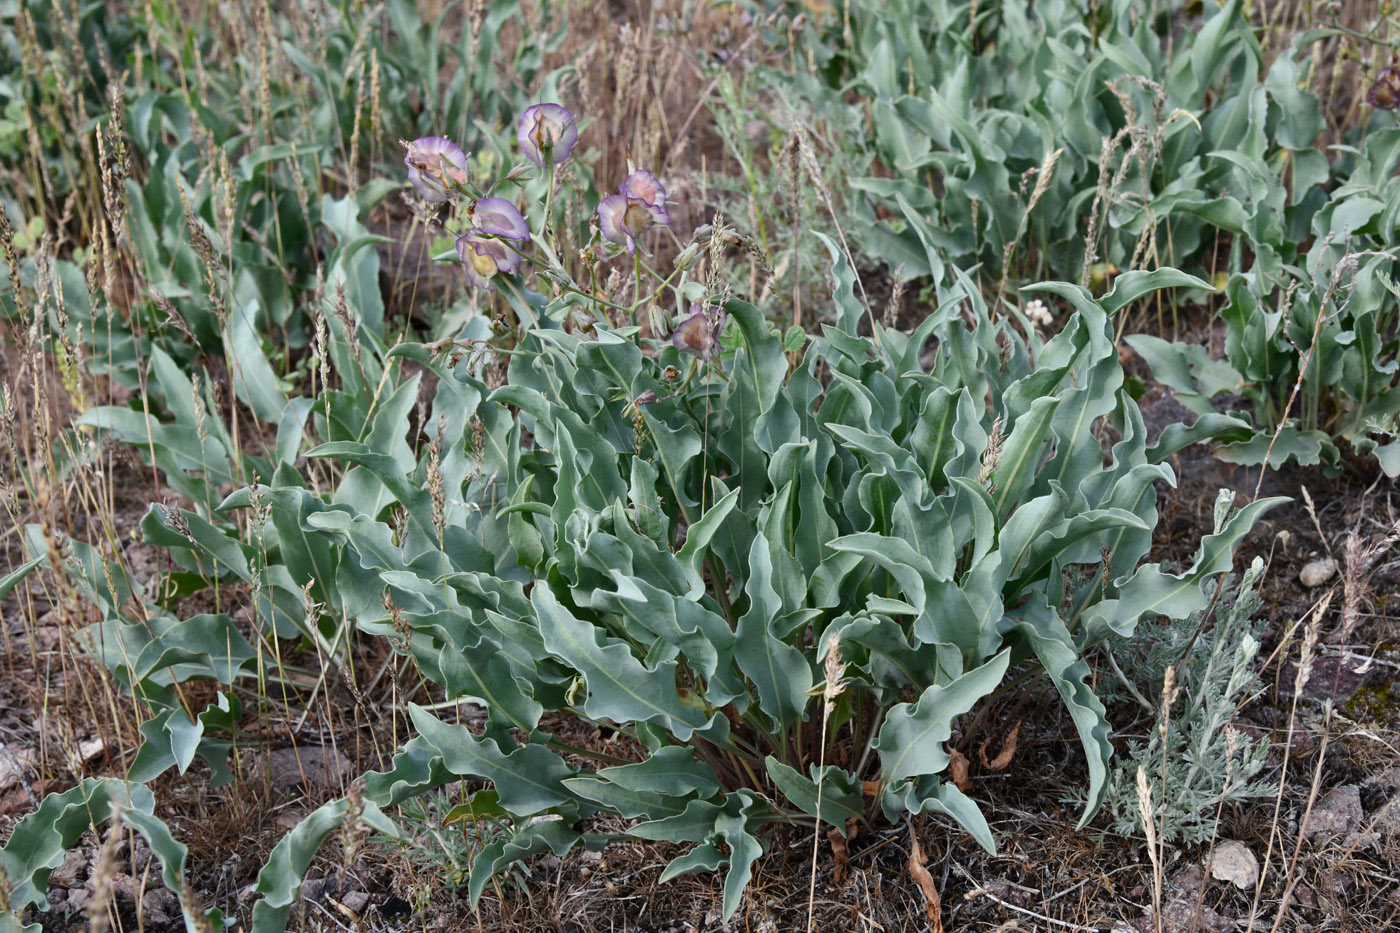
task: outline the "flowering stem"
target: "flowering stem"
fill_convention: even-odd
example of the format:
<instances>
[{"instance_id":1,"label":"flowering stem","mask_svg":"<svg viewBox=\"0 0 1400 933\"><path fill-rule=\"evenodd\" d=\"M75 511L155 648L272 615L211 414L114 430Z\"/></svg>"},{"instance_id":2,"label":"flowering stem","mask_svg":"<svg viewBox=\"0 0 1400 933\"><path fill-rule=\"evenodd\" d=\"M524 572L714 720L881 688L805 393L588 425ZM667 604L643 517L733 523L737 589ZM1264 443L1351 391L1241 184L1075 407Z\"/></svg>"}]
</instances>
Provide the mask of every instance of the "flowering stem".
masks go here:
<instances>
[{"instance_id":1,"label":"flowering stem","mask_svg":"<svg viewBox=\"0 0 1400 933\"><path fill-rule=\"evenodd\" d=\"M547 231L552 219L552 202L555 185L555 166L551 157L548 165L547 174L547 191L546 196L544 218L541 225L541 232L543 233Z\"/></svg>"}]
</instances>

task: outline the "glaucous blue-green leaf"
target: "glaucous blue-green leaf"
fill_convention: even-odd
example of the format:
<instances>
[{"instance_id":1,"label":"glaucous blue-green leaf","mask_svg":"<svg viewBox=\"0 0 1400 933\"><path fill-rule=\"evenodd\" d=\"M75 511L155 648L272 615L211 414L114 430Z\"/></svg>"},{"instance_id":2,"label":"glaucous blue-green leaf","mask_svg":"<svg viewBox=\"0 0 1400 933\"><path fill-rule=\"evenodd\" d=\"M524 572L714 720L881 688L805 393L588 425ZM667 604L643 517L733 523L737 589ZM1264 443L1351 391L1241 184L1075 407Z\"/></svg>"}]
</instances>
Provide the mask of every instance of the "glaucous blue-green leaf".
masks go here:
<instances>
[{"instance_id":1,"label":"glaucous blue-green leaf","mask_svg":"<svg viewBox=\"0 0 1400 933\"><path fill-rule=\"evenodd\" d=\"M654 722L684 741L698 731L703 732L717 728L723 717L714 718L683 702L677 687L677 664L670 660L648 669L633 653L629 646L604 634L566 609L546 587L536 587L530 595L546 648L580 673L587 687L587 697L582 706L589 717L623 723L637 721Z\"/></svg>"},{"instance_id":2,"label":"glaucous blue-green leaf","mask_svg":"<svg viewBox=\"0 0 1400 933\"><path fill-rule=\"evenodd\" d=\"M881 761L881 778L892 784L911 778L941 773L951 759L943 743L950 737L955 719L971 709L975 703L995 690L1009 665L1010 653L1003 651L989 661L944 685L933 684L927 687L915 703L899 703L890 708L874 744Z\"/></svg>"},{"instance_id":3,"label":"glaucous blue-green leaf","mask_svg":"<svg viewBox=\"0 0 1400 933\"><path fill-rule=\"evenodd\" d=\"M799 649L779 639L773 632L773 624L783 607L773 584L773 571L767 538L759 532L749 553L748 582L745 590L750 606L739 620L736 632L735 655L739 667L754 683L759 707L783 729L801 719L808 704L807 692L813 684L812 664Z\"/></svg>"},{"instance_id":4,"label":"glaucous blue-green leaf","mask_svg":"<svg viewBox=\"0 0 1400 933\"><path fill-rule=\"evenodd\" d=\"M809 815L818 816L838 829L842 835L846 835L846 820L862 819L864 815L864 801L861 782L848 772L832 764L820 769L821 794L818 801L818 767L812 764L809 777L770 755L765 760L769 776L788 802Z\"/></svg>"}]
</instances>

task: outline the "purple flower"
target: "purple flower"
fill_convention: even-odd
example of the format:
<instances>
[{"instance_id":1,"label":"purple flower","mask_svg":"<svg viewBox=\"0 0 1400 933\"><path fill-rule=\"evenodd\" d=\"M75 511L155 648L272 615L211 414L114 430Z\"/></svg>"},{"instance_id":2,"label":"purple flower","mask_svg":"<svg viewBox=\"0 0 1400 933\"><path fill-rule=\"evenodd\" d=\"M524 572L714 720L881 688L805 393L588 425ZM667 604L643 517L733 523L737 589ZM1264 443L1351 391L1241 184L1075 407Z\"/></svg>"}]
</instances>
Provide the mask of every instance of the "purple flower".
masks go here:
<instances>
[{"instance_id":1,"label":"purple flower","mask_svg":"<svg viewBox=\"0 0 1400 933\"><path fill-rule=\"evenodd\" d=\"M727 320L727 315L723 308L715 305L709 305L702 308L693 305L691 315L681 322L672 336L672 343L679 351L693 356L703 362L710 362L718 357L720 349L719 337L723 330Z\"/></svg>"},{"instance_id":2,"label":"purple flower","mask_svg":"<svg viewBox=\"0 0 1400 933\"><path fill-rule=\"evenodd\" d=\"M470 230L456 239L456 249L464 265L469 282L475 287L485 290L494 290L493 278L499 273L516 273L521 265L521 256L503 240L485 236L478 230Z\"/></svg>"},{"instance_id":3,"label":"purple flower","mask_svg":"<svg viewBox=\"0 0 1400 933\"><path fill-rule=\"evenodd\" d=\"M652 173L642 170L636 170L629 175L619 189L620 193L627 198L644 202L650 210L656 223L665 225L669 223L669 216L665 206L667 194L666 190Z\"/></svg>"},{"instance_id":4,"label":"purple flower","mask_svg":"<svg viewBox=\"0 0 1400 933\"><path fill-rule=\"evenodd\" d=\"M1375 108L1389 111L1393 111L1400 107L1400 69L1394 66L1387 66L1379 72L1374 83L1367 93L1367 102Z\"/></svg>"},{"instance_id":5,"label":"purple flower","mask_svg":"<svg viewBox=\"0 0 1400 933\"><path fill-rule=\"evenodd\" d=\"M530 233L525 219L513 203L503 198L487 197L475 200L467 209L467 217L474 231L483 236L491 236L522 241L529 241Z\"/></svg>"},{"instance_id":6,"label":"purple flower","mask_svg":"<svg viewBox=\"0 0 1400 933\"><path fill-rule=\"evenodd\" d=\"M644 171L633 171L619 188L620 193L606 197L600 203L597 212L600 230L605 239L625 247L629 254L635 254L637 238L654 224L668 225L669 217L665 204L667 192L652 173Z\"/></svg>"},{"instance_id":7,"label":"purple flower","mask_svg":"<svg viewBox=\"0 0 1400 933\"><path fill-rule=\"evenodd\" d=\"M518 122L517 135L519 146L526 158L543 168L547 159L556 165L568 159L577 142L578 134L577 124L572 113L557 103L545 103L531 106L521 116Z\"/></svg>"},{"instance_id":8,"label":"purple flower","mask_svg":"<svg viewBox=\"0 0 1400 933\"><path fill-rule=\"evenodd\" d=\"M444 137L422 137L406 144L407 153L404 159L409 180L424 200L433 203L445 201L454 185L466 182L466 158L462 150L454 143Z\"/></svg>"}]
</instances>

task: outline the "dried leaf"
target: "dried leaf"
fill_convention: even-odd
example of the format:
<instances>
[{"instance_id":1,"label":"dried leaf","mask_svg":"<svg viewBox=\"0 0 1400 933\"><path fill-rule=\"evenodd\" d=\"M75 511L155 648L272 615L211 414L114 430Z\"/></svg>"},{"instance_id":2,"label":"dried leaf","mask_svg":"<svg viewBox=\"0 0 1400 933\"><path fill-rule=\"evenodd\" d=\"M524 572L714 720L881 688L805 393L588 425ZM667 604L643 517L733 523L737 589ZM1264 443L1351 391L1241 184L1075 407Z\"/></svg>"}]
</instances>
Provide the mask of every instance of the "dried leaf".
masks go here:
<instances>
[{"instance_id":1,"label":"dried leaf","mask_svg":"<svg viewBox=\"0 0 1400 933\"><path fill-rule=\"evenodd\" d=\"M833 877L833 882L839 885L844 880L849 860L849 853L846 840L838 830L832 829L827 833L832 849L834 862Z\"/></svg>"},{"instance_id":2,"label":"dried leaf","mask_svg":"<svg viewBox=\"0 0 1400 933\"><path fill-rule=\"evenodd\" d=\"M969 776L970 761L959 749L952 749L949 767L949 774L954 784L960 791L967 792L972 786Z\"/></svg>"},{"instance_id":3,"label":"dried leaf","mask_svg":"<svg viewBox=\"0 0 1400 933\"><path fill-rule=\"evenodd\" d=\"M979 751L979 757L982 765L990 771L1001 771L1009 765L1015 753L1021 720L1018 720L1013 726L1003 742L1002 749L995 758L989 760L987 756L988 743L984 742Z\"/></svg>"},{"instance_id":4,"label":"dried leaf","mask_svg":"<svg viewBox=\"0 0 1400 933\"><path fill-rule=\"evenodd\" d=\"M941 900L932 876L926 866L926 858L910 825L910 854L908 862L909 873L924 895L926 912L931 925L931 933L943 933L941 918Z\"/></svg>"},{"instance_id":5,"label":"dried leaf","mask_svg":"<svg viewBox=\"0 0 1400 933\"><path fill-rule=\"evenodd\" d=\"M864 780L862 783L862 791L865 796L872 797L879 797L883 792L885 784L884 780Z\"/></svg>"}]
</instances>

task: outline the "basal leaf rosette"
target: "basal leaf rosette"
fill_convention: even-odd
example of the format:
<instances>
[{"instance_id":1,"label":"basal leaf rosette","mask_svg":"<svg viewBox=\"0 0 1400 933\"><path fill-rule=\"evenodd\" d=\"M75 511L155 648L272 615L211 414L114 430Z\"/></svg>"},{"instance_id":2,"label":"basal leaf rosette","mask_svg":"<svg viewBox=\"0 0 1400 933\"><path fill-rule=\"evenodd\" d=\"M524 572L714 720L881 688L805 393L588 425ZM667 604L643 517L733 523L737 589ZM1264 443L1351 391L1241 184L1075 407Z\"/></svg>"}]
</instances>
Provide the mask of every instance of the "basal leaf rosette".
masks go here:
<instances>
[{"instance_id":1,"label":"basal leaf rosette","mask_svg":"<svg viewBox=\"0 0 1400 933\"><path fill-rule=\"evenodd\" d=\"M305 526L344 550L344 609L362 630L389 636L445 698L484 706L485 725L473 731L422 707L411 711L417 733L385 772L366 778L365 798L384 807L448 782L475 779L496 788L499 838L478 855L467 887L474 898L512 860L606 842L600 815L626 820L628 836L693 843L663 874L724 870L724 910L732 915L776 825L850 824L931 812L950 816L989 850L996 842L979 805L945 778L948 740L960 716L987 702L1013 669L1038 665L1070 714L1089 761L1088 820L1101 802L1111 745L1086 653L1109 632L1129 633L1140 618L1196 612L1269 499L1224 516L1189 568L1177 574L1145 561L1157 519L1155 483L1175 480L1163 458L1226 424L1218 419L1168 429L1153 446L1124 383L1109 316L1120 303L1186 279L1178 273L1125 274L1107 296L1057 285L1067 325L1043 345L989 314L972 282L956 275L935 312L910 335L883 328L864 337L849 268L835 267L840 322L793 353L751 304L700 302L673 336L651 339L600 322L586 335L540 326L537 348L512 355L505 385L490 390L470 363L404 344L394 349L437 377L432 416L441 440L415 459L344 441L311 451L378 480L374 498L344 498ZM573 747L545 727L546 715L575 717L620 737L605 750ZM381 506L384 492L406 516L391 528Z\"/></svg>"}]
</instances>

